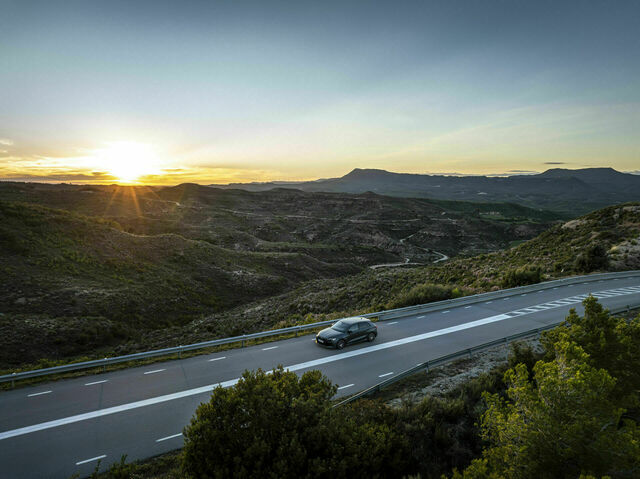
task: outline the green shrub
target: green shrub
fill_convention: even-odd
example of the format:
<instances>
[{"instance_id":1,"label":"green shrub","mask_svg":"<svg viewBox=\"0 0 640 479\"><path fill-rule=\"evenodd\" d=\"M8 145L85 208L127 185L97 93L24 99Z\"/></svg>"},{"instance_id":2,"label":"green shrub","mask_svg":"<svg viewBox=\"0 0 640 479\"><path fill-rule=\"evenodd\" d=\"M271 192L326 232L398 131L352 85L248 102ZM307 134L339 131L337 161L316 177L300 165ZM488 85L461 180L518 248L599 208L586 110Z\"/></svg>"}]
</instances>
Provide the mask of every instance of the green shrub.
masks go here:
<instances>
[{"instance_id":1,"label":"green shrub","mask_svg":"<svg viewBox=\"0 0 640 479\"><path fill-rule=\"evenodd\" d=\"M524 267L509 271L503 276L502 283L502 287L509 288L531 284L539 283L541 280L541 269L538 267Z\"/></svg>"},{"instance_id":2,"label":"green shrub","mask_svg":"<svg viewBox=\"0 0 640 479\"><path fill-rule=\"evenodd\" d=\"M581 253L576 257L575 264L575 268L577 271L586 273L606 268L608 264L608 259L605 247L601 243L588 246L585 251Z\"/></svg>"},{"instance_id":3,"label":"green shrub","mask_svg":"<svg viewBox=\"0 0 640 479\"><path fill-rule=\"evenodd\" d=\"M462 295L461 291L457 288L428 283L426 284L420 284L402 292L402 293L387 304L387 309L392 309L410 306L449 299L453 297L458 297Z\"/></svg>"}]
</instances>

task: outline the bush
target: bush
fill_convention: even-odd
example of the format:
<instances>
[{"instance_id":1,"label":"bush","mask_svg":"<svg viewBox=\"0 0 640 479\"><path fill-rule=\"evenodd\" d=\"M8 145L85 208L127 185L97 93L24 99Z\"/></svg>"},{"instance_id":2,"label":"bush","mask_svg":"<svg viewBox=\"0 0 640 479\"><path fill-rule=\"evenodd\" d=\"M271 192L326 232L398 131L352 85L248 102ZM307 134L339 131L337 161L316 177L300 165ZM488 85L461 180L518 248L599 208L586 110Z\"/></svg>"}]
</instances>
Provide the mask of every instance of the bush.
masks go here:
<instances>
[{"instance_id":1,"label":"bush","mask_svg":"<svg viewBox=\"0 0 640 479\"><path fill-rule=\"evenodd\" d=\"M392 309L410 306L449 299L456 297L462 296L461 291L457 288L427 283L414 286L408 290L403 291L399 296L387 303L386 308Z\"/></svg>"},{"instance_id":2,"label":"bush","mask_svg":"<svg viewBox=\"0 0 640 479\"><path fill-rule=\"evenodd\" d=\"M318 371L308 371L299 378L295 373L286 371L281 366L270 374L246 371L235 387L214 389L210 402L199 406L194 417L184 431L185 441L183 469L192 478L305 477L385 477L397 475L402 451L400 440L387 425L362 422L332 407L330 401L337 389Z\"/></svg>"},{"instance_id":3,"label":"bush","mask_svg":"<svg viewBox=\"0 0 640 479\"><path fill-rule=\"evenodd\" d=\"M504 276L502 280L502 287L509 288L531 284L539 283L541 280L541 269L538 267L524 267L508 271Z\"/></svg>"},{"instance_id":4,"label":"bush","mask_svg":"<svg viewBox=\"0 0 640 479\"><path fill-rule=\"evenodd\" d=\"M574 267L577 271L586 273L601 269L605 269L608 265L608 258L606 250L604 246L600 244L596 244L594 245L590 245L584 252L579 254L576 258Z\"/></svg>"}]
</instances>

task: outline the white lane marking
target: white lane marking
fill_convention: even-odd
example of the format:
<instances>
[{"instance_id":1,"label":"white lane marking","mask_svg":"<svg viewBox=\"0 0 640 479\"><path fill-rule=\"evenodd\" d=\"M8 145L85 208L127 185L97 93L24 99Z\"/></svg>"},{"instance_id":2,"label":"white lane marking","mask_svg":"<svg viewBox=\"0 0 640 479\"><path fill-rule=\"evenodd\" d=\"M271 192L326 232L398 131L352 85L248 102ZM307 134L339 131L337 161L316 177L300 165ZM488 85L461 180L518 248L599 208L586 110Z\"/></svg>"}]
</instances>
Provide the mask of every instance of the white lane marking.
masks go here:
<instances>
[{"instance_id":1,"label":"white lane marking","mask_svg":"<svg viewBox=\"0 0 640 479\"><path fill-rule=\"evenodd\" d=\"M102 456L98 456L88 459L77 462L76 461L76 465L80 465L94 461L102 459L107 457L107 455L100 455Z\"/></svg>"},{"instance_id":2,"label":"white lane marking","mask_svg":"<svg viewBox=\"0 0 640 479\"><path fill-rule=\"evenodd\" d=\"M348 388L354 386L353 382L352 384L350 384L338 387L337 390L340 390Z\"/></svg>"},{"instance_id":3,"label":"white lane marking","mask_svg":"<svg viewBox=\"0 0 640 479\"><path fill-rule=\"evenodd\" d=\"M224 388L233 386L240 380L238 378L218 383L134 402L103 409L11 430L0 432L0 440L6 439L56 427L143 407L182 398L211 392L214 388L219 386ZM304 369L312 368L316 366L399 346L452 333L506 320L513 318L507 314L499 314L467 323L400 339L367 347L296 364L285 367L286 370L293 372ZM585 295L571 297L570 299L576 299Z\"/></svg>"},{"instance_id":4,"label":"white lane marking","mask_svg":"<svg viewBox=\"0 0 640 479\"><path fill-rule=\"evenodd\" d=\"M108 382L108 380L100 380L102 381L98 381L87 383L86 382L85 386L89 386L93 385L100 384Z\"/></svg>"},{"instance_id":5,"label":"white lane marking","mask_svg":"<svg viewBox=\"0 0 640 479\"><path fill-rule=\"evenodd\" d=\"M447 311L442 311L442 314L445 314L450 312L450 310L445 310Z\"/></svg>"},{"instance_id":6,"label":"white lane marking","mask_svg":"<svg viewBox=\"0 0 640 479\"><path fill-rule=\"evenodd\" d=\"M506 301L510 299L511 298L504 298L503 301Z\"/></svg>"},{"instance_id":7,"label":"white lane marking","mask_svg":"<svg viewBox=\"0 0 640 479\"><path fill-rule=\"evenodd\" d=\"M489 302L485 302L485 304L491 304L494 302L492 301L487 301Z\"/></svg>"},{"instance_id":8,"label":"white lane marking","mask_svg":"<svg viewBox=\"0 0 640 479\"><path fill-rule=\"evenodd\" d=\"M558 288L559 287L554 287L553 290L557 290Z\"/></svg>"},{"instance_id":9,"label":"white lane marking","mask_svg":"<svg viewBox=\"0 0 640 479\"><path fill-rule=\"evenodd\" d=\"M527 296L526 292L525 294L521 294L521 296Z\"/></svg>"},{"instance_id":10,"label":"white lane marking","mask_svg":"<svg viewBox=\"0 0 640 479\"><path fill-rule=\"evenodd\" d=\"M225 357L216 357L218 358L213 358L208 360L208 362L218 361L219 360L223 360L227 358Z\"/></svg>"},{"instance_id":11,"label":"white lane marking","mask_svg":"<svg viewBox=\"0 0 640 479\"><path fill-rule=\"evenodd\" d=\"M421 315L423 316L418 316L418 319L422 319L426 317L425 315Z\"/></svg>"},{"instance_id":12,"label":"white lane marking","mask_svg":"<svg viewBox=\"0 0 640 479\"><path fill-rule=\"evenodd\" d=\"M179 434L176 434L158 439L154 442L160 442L168 440L182 436L182 433L177 433Z\"/></svg>"},{"instance_id":13,"label":"white lane marking","mask_svg":"<svg viewBox=\"0 0 640 479\"><path fill-rule=\"evenodd\" d=\"M398 323L399 322L396 321L387 323L385 324L389 325L393 325Z\"/></svg>"},{"instance_id":14,"label":"white lane marking","mask_svg":"<svg viewBox=\"0 0 640 479\"><path fill-rule=\"evenodd\" d=\"M392 373L394 372L390 372L383 374L379 375L380 378L394 374Z\"/></svg>"},{"instance_id":15,"label":"white lane marking","mask_svg":"<svg viewBox=\"0 0 640 479\"><path fill-rule=\"evenodd\" d=\"M152 374L164 371L167 369L157 369L159 370L155 370L144 372L144 375Z\"/></svg>"},{"instance_id":16,"label":"white lane marking","mask_svg":"<svg viewBox=\"0 0 640 479\"><path fill-rule=\"evenodd\" d=\"M472 307L473 306L465 306L464 310L465 309L468 309Z\"/></svg>"},{"instance_id":17,"label":"white lane marking","mask_svg":"<svg viewBox=\"0 0 640 479\"><path fill-rule=\"evenodd\" d=\"M279 347L277 346L271 346L273 347L262 348L263 352L264 351L275 349Z\"/></svg>"},{"instance_id":18,"label":"white lane marking","mask_svg":"<svg viewBox=\"0 0 640 479\"><path fill-rule=\"evenodd\" d=\"M41 395L48 394L52 392L50 389L49 391L45 391L36 393L28 394L28 397L40 396Z\"/></svg>"}]
</instances>

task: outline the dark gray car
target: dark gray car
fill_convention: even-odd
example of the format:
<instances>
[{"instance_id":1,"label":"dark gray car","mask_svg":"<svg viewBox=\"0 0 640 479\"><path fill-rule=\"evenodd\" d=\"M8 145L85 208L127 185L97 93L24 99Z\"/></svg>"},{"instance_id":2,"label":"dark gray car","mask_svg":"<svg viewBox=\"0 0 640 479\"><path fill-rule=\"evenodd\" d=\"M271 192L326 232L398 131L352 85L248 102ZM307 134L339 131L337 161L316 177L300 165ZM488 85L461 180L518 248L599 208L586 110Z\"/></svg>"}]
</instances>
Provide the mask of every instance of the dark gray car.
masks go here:
<instances>
[{"instance_id":1,"label":"dark gray car","mask_svg":"<svg viewBox=\"0 0 640 479\"><path fill-rule=\"evenodd\" d=\"M337 322L330 327L322 330L316 335L316 343L323 346L330 346L339 349L343 349L345 345L366 340L370 342L374 340L377 336L377 327L369 320L363 317L353 317L343 319Z\"/></svg>"}]
</instances>

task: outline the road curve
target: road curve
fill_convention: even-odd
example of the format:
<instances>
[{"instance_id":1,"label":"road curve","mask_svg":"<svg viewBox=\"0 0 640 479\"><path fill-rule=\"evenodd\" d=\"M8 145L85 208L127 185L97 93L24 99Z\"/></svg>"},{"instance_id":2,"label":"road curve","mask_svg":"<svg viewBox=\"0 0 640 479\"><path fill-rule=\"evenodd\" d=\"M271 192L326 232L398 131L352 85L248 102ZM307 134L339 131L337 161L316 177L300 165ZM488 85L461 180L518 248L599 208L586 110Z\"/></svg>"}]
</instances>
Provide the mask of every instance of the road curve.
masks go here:
<instances>
[{"instance_id":1,"label":"road curve","mask_svg":"<svg viewBox=\"0 0 640 479\"><path fill-rule=\"evenodd\" d=\"M339 386L338 397L357 392L424 361L561 320L572 306L581 311L580 301L589 294L594 294L609 308L640 305L640 275L621 279L591 280L586 276L583 283L558 286L469 305L453 306L448 309L378 323L379 337L375 342L348 347L341 351L323 349L313 344L311 335L181 360L165 362L103 374L41 384L0 393L0 476L10 478L67 478L73 474L90 475L99 459L104 468L127 453L129 460L145 458L178 448L182 445L181 431L193 414L198 404L207 400L213 386L232 386L245 369L270 369L280 364L300 374L309 369L319 369Z\"/></svg>"}]
</instances>

